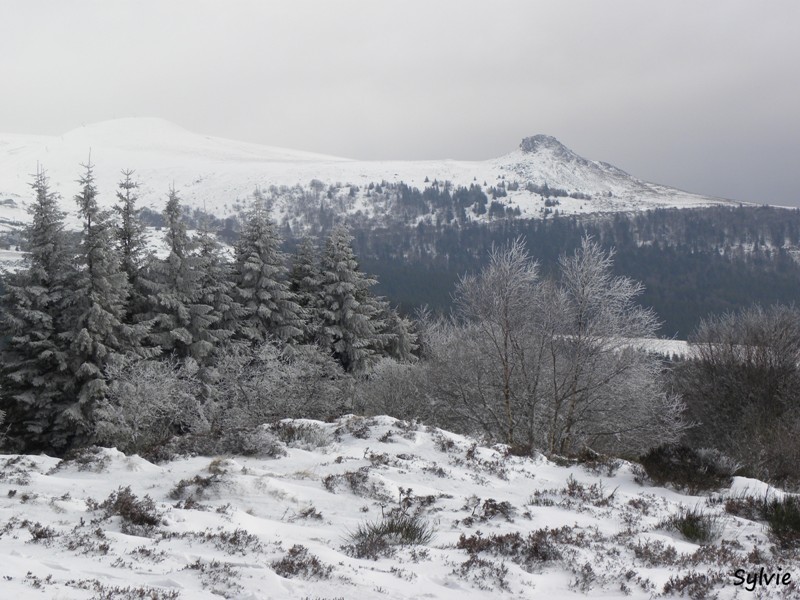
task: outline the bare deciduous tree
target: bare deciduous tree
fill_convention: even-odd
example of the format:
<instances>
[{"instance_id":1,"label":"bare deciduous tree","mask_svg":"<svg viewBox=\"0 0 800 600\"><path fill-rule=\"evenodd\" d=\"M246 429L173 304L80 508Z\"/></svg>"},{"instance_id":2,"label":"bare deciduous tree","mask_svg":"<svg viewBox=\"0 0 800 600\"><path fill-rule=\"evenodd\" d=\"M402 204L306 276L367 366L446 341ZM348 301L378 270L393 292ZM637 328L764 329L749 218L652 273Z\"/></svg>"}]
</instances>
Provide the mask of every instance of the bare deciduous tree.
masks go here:
<instances>
[{"instance_id":1,"label":"bare deciduous tree","mask_svg":"<svg viewBox=\"0 0 800 600\"><path fill-rule=\"evenodd\" d=\"M678 398L666 394L659 378L659 360L636 348L631 339L653 337L658 324L654 315L634 302L643 287L632 280L612 275L612 255L588 238L573 255L561 257L559 280L539 280L535 263L527 254L519 238L506 248L493 250L487 267L480 274L462 279L456 293L459 321L442 322L424 332L431 359L428 365L432 396L445 403L448 411L438 411L441 420L465 430L479 431L507 443L539 447L555 453L573 453L586 444L601 449L635 453L654 444L676 440L683 428L682 405Z\"/></svg>"},{"instance_id":2,"label":"bare deciduous tree","mask_svg":"<svg viewBox=\"0 0 800 600\"><path fill-rule=\"evenodd\" d=\"M600 436L620 436L625 432L621 428L606 429L615 412L609 409L621 400L632 405L651 402L655 390L650 383L655 373L653 359L631 347L631 339L654 338L659 324L653 312L636 304L635 299L643 290L643 285L628 278L612 275L613 252L606 252L590 238L585 238L573 255L560 257L560 284L551 288L551 300L545 303L556 315L548 320L555 325L549 347L552 406L548 448L551 452L571 452L579 440L598 442ZM599 428L591 426L598 421L604 425Z\"/></svg>"},{"instance_id":3,"label":"bare deciduous tree","mask_svg":"<svg viewBox=\"0 0 800 600\"><path fill-rule=\"evenodd\" d=\"M483 351L491 355L493 364L497 366L496 380L502 400L502 408L506 442L510 444L515 440L516 418L515 396L518 392L512 382L525 370L525 354L528 338L532 335L530 315L535 312L538 280L537 265L529 256L520 237L504 249L492 247L489 263L479 274L462 278L458 285L456 293L456 305L460 315L477 329L476 334L487 347Z\"/></svg>"},{"instance_id":4,"label":"bare deciduous tree","mask_svg":"<svg viewBox=\"0 0 800 600\"><path fill-rule=\"evenodd\" d=\"M800 427L800 312L792 306L776 305L765 309L757 306L704 320L690 338L693 358L684 362L677 370L677 384L687 401L690 417L699 423L688 435L689 444L715 447L741 463L751 475L768 479L800 479L800 451L796 442Z\"/></svg>"}]
</instances>

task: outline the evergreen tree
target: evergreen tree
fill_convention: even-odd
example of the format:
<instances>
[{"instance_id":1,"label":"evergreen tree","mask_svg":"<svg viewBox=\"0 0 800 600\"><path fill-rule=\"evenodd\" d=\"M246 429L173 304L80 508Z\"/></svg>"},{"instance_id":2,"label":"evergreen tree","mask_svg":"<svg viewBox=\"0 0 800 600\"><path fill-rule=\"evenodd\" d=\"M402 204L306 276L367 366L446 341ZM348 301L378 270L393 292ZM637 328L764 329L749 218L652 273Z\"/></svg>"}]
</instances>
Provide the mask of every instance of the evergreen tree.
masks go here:
<instances>
[{"instance_id":1,"label":"evergreen tree","mask_svg":"<svg viewBox=\"0 0 800 600\"><path fill-rule=\"evenodd\" d=\"M321 263L321 299L320 314L322 322L321 335L324 344L347 372L364 372L379 354L376 349L383 344L377 323L380 308L368 290L377 282L360 272L351 244L353 239L345 227L336 227L328 239Z\"/></svg>"},{"instance_id":2,"label":"evergreen tree","mask_svg":"<svg viewBox=\"0 0 800 600\"><path fill-rule=\"evenodd\" d=\"M413 323L408 319L402 316L394 309L390 309L385 322L385 332L388 339L385 345L385 353L399 361L404 362L412 362L417 360L415 353L419 347L417 334L415 333Z\"/></svg>"},{"instance_id":3,"label":"evergreen tree","mask_svg":"<svg viewBox=\"0 0 800 600\"><path fill-rule=\"evenodd\" d=\"M222 256L221 247L214 234L210 232L204 219L202 227L195 239L197 247L197 268L200 273L199 287L200 291L200 303L211 307L211 315L215 320L209 329L200 332L200 338L217 345L231 338L237 330L238 320L244 316L244 310L234 297L235 292L232 277L232 265Z\"/></svg>"},{"instance_id":4,"label":"evergreen tree","mask_svg":"<svg viewBox=\"0 0 800 600\"><path fill-rule=\"evenodd\" d=\"M120 203L112 208L118 216L118 221L115 231L119 251L122 270L127 274L129 282L133 284L138 276L142 265L146 249L145 229L140 217L141 209L136 208L138 183L132 179L133 171L123 169L122 174L124 178L119 183L116 195Z\"/></svg>"},{"instance_id":5,"label":"evergreen tree","mask_svg":"<svg viewBox=\"0 0 800 600\"><path fill-rule=\"evenodd\" d=\"M297 248L289 275L290 291L295 294L304 318L303 339L304 343L314 343L318 340L321 329L321 322L320 309L322 276L317 261L317 254L315 246L310 237L304 237Z\"/></svg>"},{"instance_id":6,"label":"evergreen tree","mask_svg":"<svg viewBox=\"0 0 800 600\"><path fill-rule=\"evenodd\" d=\"M260 343L272 335L283 342L295 341L304 333L300 307L295 296L289 289L288 275L283 254L279 250L280 240L264 206L264 198L257 192L246 223L235 250L234 275L236 286L237 299L245 309L245 315L240 324L240 333L253 343Z\"/></svg>"},{"instance_id":7,"label":"evergreen tree","mask_svg":"<svg viewBox=\"0 0 800 600\"><path fill-rule=\"evenodd\" d=\"M64 214L59 210L57 194L50 192L45 170L38 169L32 186L37 196L30 208L31 222L25 233L28 249L24 268L16 273L3 273L5 292L2 298L2 326L7 338L0 351L0 410L5 411L8 425L6 442L20 451L58 451L51 438L53 420L63 406L65 393L71 382L65 333L67 291L72 270L71 252L64 229Z\"/></svg>"},{"instance_id":8,"label":"evergreen tree","mask_svg":"<svg viewBox=\"0 0 800 600\"><path fill-rule=\"evenodd\" d=\"M201 279L203 274L199 266L200 259L193 251L195 246L189 238L182 217L182 209L178 195L174 187L169 190L168 202L163 214L166 226L166 241L170 254L164 259L152 259L147 270L149 311L145 316L154 323L147 339L167 354L173 354L182 359L190 358L201 364L207 362L214 348L214 343L206 334L219 319L213 312L212 307L202 301Z\"/></svg>"},{"instance_id":9,"label":"evergreen tree","mask_svg":"<svg viewBox=\"0 0 800 600\"><path fill-rule=\"evenodd\" d=\"M72 438L75 443L88 442L92 434L96 407L105 397L108 390L104 368L116 359L127 354L142 355L141 341L148 327L142 325L131 325L124 323L129 286L127 273L122 269L119 255L114 247L114 233L109 211L100 210L97 203L97 191L91 162L85 165L86 172L79 181L82 191L75 197L83 223L82 237L77 257L78 272L70 292L71 338L69 358L71 369L74 375L75 397L58 420L57 429L65 438Z\"/></svg>"},{"instance_id":10,"label":"evergreen tree","mask_svg":"<svg viewBox=\"0 0 800 600\"><path fill-rule=\"evenodd\" d=\"M130 286L129 291L127 318L127 322L135 322L138 314L143 311L145 306L144 291L145 285L140 281L147 254L147 244L144 225L141 219L141 209L136 208L138 183L132 179L133 171L129 170L122 170L123 179L119 183L116 195L120 203L112 207L117 216L118 221L114 232L121 263L121 269L126 273L128 282Z\"/></svg>"}]
</instances>

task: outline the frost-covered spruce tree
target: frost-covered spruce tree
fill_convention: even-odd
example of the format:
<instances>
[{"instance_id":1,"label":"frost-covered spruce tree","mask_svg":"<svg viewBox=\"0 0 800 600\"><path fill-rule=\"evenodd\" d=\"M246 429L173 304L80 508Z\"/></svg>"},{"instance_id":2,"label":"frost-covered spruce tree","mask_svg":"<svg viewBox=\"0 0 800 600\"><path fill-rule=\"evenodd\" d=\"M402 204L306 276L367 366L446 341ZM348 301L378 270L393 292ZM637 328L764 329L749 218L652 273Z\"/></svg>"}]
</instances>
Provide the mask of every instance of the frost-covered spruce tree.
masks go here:
<instances>
[{"instance_id":1,"label":"frost-covered spruce tree","mask_svg":"<svg viewBox=\"0 0 800 600\"><path fill-rule=\"evenodd\" d=\"M15 273L3 273L4 294L1 299L3 332L7 339L0 349L0 409L5 410L7 427L6 446L21 451L52 451L51 434L54 417L63 406L65 391L70 387L71 377L68 366L68 350L65 336L69 281L73 272L71 250L64 229L64 215L59 208L57 195L50 191L45 171L39 168L32 184L36 198L29 210L31 221L25 232L27 251L24 268Z\"/></svg>"},{"instance_id":2,"label":"frost-covered spruce tree","mask_svg":"<svg viewBox=\"0 0 800 600\"><path fill-rule=\"evenodd\" d=\"M288 274L284 256L279 250L280 238L268 216L263 197L257 193L240 238L235 247L234 275L236 298L245 310L245 315L240 321L240 335L253 343L259 343L273 337L283 342L292 342L303 334L303 322L300 309L295 296L289 288Z\"/></svg>"},{"instance_id":3,"label":"frost-covered spruce tree","mask_svg":"<svg viewBox=\"0 0 800 600\"><path fill-rule=\"evenodd\" d=\"M363 372L379 357L378 349L383 342L377 321L380 308L370 293L370 288L377 282L360 272L351 244L352 238L345 227L336 227L328 239L321 261L321 295L320 314L322 322L321 335L323 343L347 372Z\"/></svg>"},{"instance_id":4,"label":"frost-covered spruce tree","mask_svg":"<svg viewBox=\"0 0 800 600\"><path fill-rule=\"evenodd\" d=\"M317 253L314 243L310 237L304 237L297 248L289 275L290 289L295 295L302 312L304 324L302 340L306 343L314 343L318 341L321 328L320 304L321 298L321 286L322 278L317 259Z\"/></svg>"},{"instance_id":5,"label":"frost-covered spruce tree","mask_svg":"<svg viewBox=\"0 0 800 600\"><path fill-rule=\"evenodd\" d=\"M57 420L56 431L74 443L86 443L91 440L96 409L108 392L105 369L108 364L125 355L142 355L142 340L148 327L142 325L131 325L124 322L129 288L128 277L121 264L119 255L114 246L114 234L110 211L99 210L93 167L90 161L85 167L85 174L80 178L81 191L75 198L83 225L82 236L77 255L78 272L69 294L71 321L69 360L75 387L74 399Z\"/></svg>"},{"instance_id":6,"label":"frost-covered spruce tree","mask_svg":"<svg viewBox=\"0 0 800 600\"><path fill-rule=\"evenodd\" d=\"M161 348L164 354L172 354L182 359L192 359L201 365L209 359L216 343L208 335L219 319L210 305L203 303L201 285L202 271L199 267L200 259L194 251L195 246L188 236L182 217L182 209L179 196L173 186L170 190L164 214L169 255L164 259L152 259L146 272L149 310L144 317L153 323L148 338L150 343Z\"/></svg>"},{"instance_id":7,"label":"frost-covered spruce tree","mask_svg":"<svg viewBox=\"0 0 800 600\"><path fill-rule=\"evenodd\" d=\"M385 345L385 353L389 356L401 362L412 362L417 360L414 353L419 349L418 337L415 331L412 321L402 316L394 309L390 309L385 320L384 329L388 339Z\"/></svg>"},{"instance_id":8,"label":"frost-covered spruce tree","mask_svg":"<svg viewBox=\"0 0 800 600\"><path fill-rule=\"evenodd\" d=\"M234 297L235 292L232 277L232 266L222 254L221 247L214 234L209 231L206 223L203 223L202 228L195 238L197 249L197 268L200 274L200 302L212 308L210 315L216 320L208 329L200 332L200 337L216 345L229 339L234 335L238 326L238 320L244 316L244 309Z\"/></svg>"},{"instance_id":9,"label":"frost-covered spruce tree","mask_svg":"<svg viewBox=\"0 0 800 600\"><path fill-rule=\"evenodd\" d=\"M138 183L133 179L133 170L122 170L123 179L119 182L116 194L119 203L113 207L117 217L117 222L114 230L117 249L120 255L121 267L126 274L130 286L127 307L127 322L137 322L137 317L145 308L144 290L145 286L140 280L147 256L147 245L145 233L145 228L140 215L141 209L136 207Z\"/></svg>"}]
</instances>

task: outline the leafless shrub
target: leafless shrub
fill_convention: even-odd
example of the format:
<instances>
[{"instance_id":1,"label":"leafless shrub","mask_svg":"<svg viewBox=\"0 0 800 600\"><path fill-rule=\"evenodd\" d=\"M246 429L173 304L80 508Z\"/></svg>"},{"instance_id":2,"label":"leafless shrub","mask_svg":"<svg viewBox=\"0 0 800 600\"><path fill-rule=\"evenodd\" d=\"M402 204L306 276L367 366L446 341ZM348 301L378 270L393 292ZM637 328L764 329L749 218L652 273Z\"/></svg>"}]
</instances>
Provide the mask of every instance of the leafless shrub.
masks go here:
<instances>
[{"instance_id":1,"label":"leafless shrub","mask_svg":"<svg viewBox=\"0 0 800 600\"><path fill-rule=\"evenodd\" d=\"M28 529L31 535L31 542L35 543L42 542L48 543L47 542L59 534L51 527L43 525L38 522L28 525Z\"/></svg>"},{"instance_id":2,"label":"leafless shrub","mask_svg":"<svg viewBox=\"0 0 800 600\"><path fill-rule=\"evenodd\" d=\"M293 421L280 421L271 425L270 429L277 437L282 442L288 446L309 450L324 448L332 444L334 440L334 436L321 426L311 423L300 423Z\"/></svg>"},{"instance_id":3,"label":"leafless shrub","mask_svg":"<svg viewBox=\"0 0 800 600\"><path fill-rule=\"evenodd\" d=\"M476 554L471 554L469 559L453 570L453 574L464 580L472 583L480 589L485 591L508 590L509 586L507 581L508 569L503 563L499 565L494 562L482 558Z\"/></svg>"},{"instance_id":4,"label":"leafless shrub","mask_svg":"<svg viewBox=\"0 0 800 600\"><path fill-rule=\"evenodd\" d=\"M536 566L546 562L562 559L562 554L553 542L548 530L538 530L524 537L518 532L506 534L483 537L479 534L467 537L463 533L455 547L466 550L471 555L486 553L506 558L517 564L528 571L532 571Z\"/></svg>"},{"instance_id":5,"label":"leafless shrub","mask_svg":"<svg viewBox=\"0 0 800 600\"><path fill-rule=\"evenodd\" d=\"M336 436L340 436L347 433L358 439L369 439L371 434L370 421L363 417L355 415L350 415L342 420L340 427L335 432Z\"/></svg>"},{"instance_id":6,"label":"leafless shrub","mask_svg":"<svg viewBox=\"0 0 800 600\"><path fill-rule=\"evenodd\" d=\"M111 493L108 498L96 507L104 510L106 518L117 516L122 518L122 532L136 535L150 535L155 527L161 524L162 515L156 508L154 501L147 495L140 499L134 494L129 486L124 488L120 487L117 491Z\"/></svg>"},{"instance_id":7,"label":"leafless shrub","mask_svg":"<svg viewBox=\"0 0 800 600\"><path fill-rule=\"evenodd\" d=\"M271 566L276 573L282 577L289 578L299 578L309 580L317 580L330 578L333 567L323 563L314 555L309 552L307 548L301 545L294 545L281 560L272 562Z\"/></svg>"},{"instance_id":8,"label":"leafless shrub","mask_svg":"<svg viewBox=\"0 0 800 600\"><path fill-rule=\"evenodd\" d=\"M204 588L208 589L214 595L227 598L235 596L241 592L244 588L236 581L241 574L229 563L215 560L207 561L198 558L195 562L188 565L186 569L197 571L200 575Z\"/></svg>"},{"instance_id":9,"label":"leafless shrub","mask_svg":"<svg viewBox=\"0 0 800 600\"><path fill-rule=\"evenodd\" d=\"M107 369L107 376L111 383L107 397L97 410L96 441L104 445L115 446L123 452L141 454L168 441L171 437L184 431L199 429L203 418L199 398L200 384L191 368L174 360L156 360L127 361L110 364Z\"/></svg>"},{"instance_id":10,"label":"leafless shrub","mask_svg":"<svg viewBox=\"0 0 800 600\"><path fill-rule=\"evenodd\" d=\"M0 465L0 481L15 485L30 485L31 472L36 469L35 463L29 458L23 455L19 455L4 459Z\"/></svg>"},{"instance_id":11,"label":"leafless shrub","mask_svg":"<svg viewBox=\"0 0 800 600\"><path fill-rule=\"evenodd\" d=\"M104 448L94 446L89 447L73 449L65 455L63 460L54 467L53 472L75 467L77 471L86 472L102 473L106 471L111 461Z\"/></svg>"},{"instance_id":12,"label":"leafless shrub","mask_svg":"<svg viewBox=\"0 0 800 600\"><path fill-rule=\"evenodd\" d=\"M584 593L588 593L593 587L598 578L598 576L589 562L586 562L578 568L573 570L576 576L569 584L570 588L578 590Z\"/></svg>"},{"instance_id":13,"label":"leafless shrub","mask_svg":"<svg viewBox=\"0 0 800 600\"><path fill-rule=\"evenodd\" d=\"M714 591L714 586L723 581L723 575L717 572L701 573L695 571L691 571L682 576L678 575L674 575L663 585L663 594L668 595L677 594L681 596L687 596L693 600L704 600L716 598L717 594Z\"/></svg>"}]
</instances>

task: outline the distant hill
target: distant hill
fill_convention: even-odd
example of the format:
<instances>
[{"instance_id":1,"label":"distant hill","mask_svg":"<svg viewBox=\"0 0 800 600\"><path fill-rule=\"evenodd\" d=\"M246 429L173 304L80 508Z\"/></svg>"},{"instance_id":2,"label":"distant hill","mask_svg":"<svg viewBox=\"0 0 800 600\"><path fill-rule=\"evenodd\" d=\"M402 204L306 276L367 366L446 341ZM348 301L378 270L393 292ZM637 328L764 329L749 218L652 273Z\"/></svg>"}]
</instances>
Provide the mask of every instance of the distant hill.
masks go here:
<instances>
[{"instance_id":1,"label":"distant hill","mask_svg":"<svg viewBox=\"0 0 800 600\"><path fill-rule=\"evenodd\" d=\"M156 231L169 187L174 185L183 200L190 228L198 225L202 210L227 244L235 241L242 213L256 189L265 196L290 250L298 237L307 233L321 238L338 222L351 227L362 266L380 278L380 291L409 311L422 304L448 311L453 286L461 274L479 268L490 247L522 234L545 272L554 266L559 254L576 248L582 235L591 235L617 251L617 273L637 278L648 286L641 303L654 308L664 321L663 334L685 337L704 315L755 303L789 302L800 296L800 212L782 209L769 209L695 194L642 180L608 163L583 158L549 135L524 137L518 147L502 157L481 161L362 161L217 138L193 133L162 119L133 117L83 126L59 136L0 135L0 264L11 268L19 258L20 232L28 218L26 208L31 199L30 176L40 163L48 172L53 189L61 194L68 227L78 230L74 199L81 169L92 154L101 205L112 206L121 169L135 169L141 206L146 207L154 250L159 251L161 235Z\"/></svg>"},{"instance_id":2,"label":"distant hill","mask_svg":"<svg viewBox=\"0 0 800 600\"><path fill-rule=\"evenodd\" d=\"M188 206L202 209L220 218L235 214L238 206L257 188L261 190L317 186L317 193L348 198L345 210L379 215L384 207L373 205L367 192L370 184L403 182L422 191L435 185L476 186L503 206L518 210L521 217L546 217L547 198L558 198L557 209L561 215L640 210L658 207L708 206L728 201L685 192L665 186L644 182L609 164L582 158L551 136L538 135L524 138L519 148L501 157L483 161L430 160L426 161L360 161L230 140L193 133L165 120L154 118L126 118L83 126L58 136L35 136L0 134L0 218L24 219L24 207L30 198L29 179L39 163L48 171L53 189L63 195L65 211L75 212L71 199L76 191L80 165L90 159L95 163L101 202L111 205L121 169L134 169L141 184L141 204L160 211L169 185L174 184ZM293 215L292 194L281 194L274 210L282 216ZM473 220L489 219L477 213L470 215ZM17 206L13 210L1 201L13 201Z\"/></svg>"}]
</instances>

